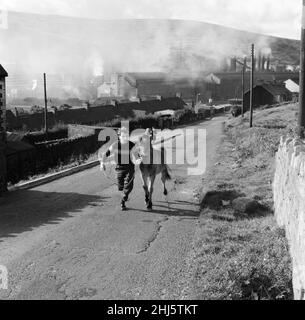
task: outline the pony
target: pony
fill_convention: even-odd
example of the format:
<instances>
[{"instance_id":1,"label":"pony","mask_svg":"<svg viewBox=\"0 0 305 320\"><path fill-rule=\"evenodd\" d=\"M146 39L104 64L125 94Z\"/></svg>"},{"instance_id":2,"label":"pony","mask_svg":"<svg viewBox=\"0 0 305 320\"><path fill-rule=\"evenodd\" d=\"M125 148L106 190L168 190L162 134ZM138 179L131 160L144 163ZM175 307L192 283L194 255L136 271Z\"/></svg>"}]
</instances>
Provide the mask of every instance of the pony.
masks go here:
<instances>
[{"instance_id":1,"label":"pony","mask_svg":"<svg viewBox=\"0 0 305 320\"><path fill-rule=\"evenodd\" d=\"M170 171L168 165L165 164L165 150L163 145L160 150L153 147L152 142L154 139L154 134L153 130L147 129L144 135L140 137L138 145L139 155L142 160L140 165L140 169L143 183L143 188L145 192L145 200L146 206L148 210L152 210L153 206L152 200L152 196L154 188L154 183L157 175L161 174L161 179L164 188L163 193L166 197L168 195L168 191L166 188L166 181L171 180Z\"/></svg>"}]
</instances>

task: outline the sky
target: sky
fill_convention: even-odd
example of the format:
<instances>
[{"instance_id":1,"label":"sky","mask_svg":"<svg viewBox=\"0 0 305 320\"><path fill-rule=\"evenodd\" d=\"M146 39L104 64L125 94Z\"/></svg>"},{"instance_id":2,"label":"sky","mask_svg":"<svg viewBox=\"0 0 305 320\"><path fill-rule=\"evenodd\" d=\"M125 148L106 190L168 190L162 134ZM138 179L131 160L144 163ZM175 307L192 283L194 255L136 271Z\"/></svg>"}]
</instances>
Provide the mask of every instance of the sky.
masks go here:
<instances>
[{"instance_id":1,"label":"sky","mask_svg":"<svg viewBox=\"0 0 305 320\"><path fill-rule=\"evenodd\" d=\"M0 0L0 9L4 9L22 12L40 13L101 19L174 19L191 20L209 22L244 30L277 36L295 39L300 39L301 31L301 22L302 0Z\"/></svg>"}]
</instances>

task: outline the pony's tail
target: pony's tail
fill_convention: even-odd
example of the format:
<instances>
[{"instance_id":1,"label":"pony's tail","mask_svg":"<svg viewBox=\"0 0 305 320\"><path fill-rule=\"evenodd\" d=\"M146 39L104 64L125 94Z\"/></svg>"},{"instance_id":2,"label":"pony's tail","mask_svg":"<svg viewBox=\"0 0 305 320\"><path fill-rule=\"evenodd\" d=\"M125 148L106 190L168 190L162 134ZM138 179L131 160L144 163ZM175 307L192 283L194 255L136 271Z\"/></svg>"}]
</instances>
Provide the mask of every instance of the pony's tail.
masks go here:
<instances>
[{"instance_id":1,"label":"pony's tail","mask_svg":"<svg viewBox=\"0 0 305 320\"><path fill-rule=\"evenodd\" d=\"M169 172L170 172L170 170L168 166L166 164L165 166L164 173L164 177L166 181L168 181L172 179L172 178Z\"/></svg>"}]
</instances>

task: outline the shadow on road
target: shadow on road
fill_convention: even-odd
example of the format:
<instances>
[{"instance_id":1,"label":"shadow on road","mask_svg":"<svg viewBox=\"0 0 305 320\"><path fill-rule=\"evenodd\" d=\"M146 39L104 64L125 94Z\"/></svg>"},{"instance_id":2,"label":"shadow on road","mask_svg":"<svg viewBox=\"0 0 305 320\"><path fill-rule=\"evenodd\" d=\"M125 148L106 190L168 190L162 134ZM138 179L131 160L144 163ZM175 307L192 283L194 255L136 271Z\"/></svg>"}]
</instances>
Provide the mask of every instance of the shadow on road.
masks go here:
<instances>
[{"instance_id":1,"label":"shadow on road","mask_svg":"<svg viewBox=\"0 0 305 320\"><path fill-rule=\"evenodd\" d=\"M0 198L0 243L2 238L10 237L14 237L18 234L26 231L30 231L43 225L58 224L65 218L71 217L83 209L89 206L102 206L106 198L94 195L87 195L75 193L68 193L46 192L30 190L24 190L15 192L9 193L2 198Z\"/></svg>"},{"instance_id":2,"label":"shadow on road","mask_svg":"<svg viewBox=\"0 0 305 320\"><path fill-rule=\"evenodd\" d=\"M194 210L186 209L185 206L189 206L191 205L195 207L195 205L189 202L180 201L174 202L169 202L163 201L161 202L155 202L153 208L153 210L146 210L132 209L130 210L135 210L139 212L144 212L148 214L159 214L168 216L181 217L197 217L201 214L199 208Z\"/></svg>"}]
</instances>

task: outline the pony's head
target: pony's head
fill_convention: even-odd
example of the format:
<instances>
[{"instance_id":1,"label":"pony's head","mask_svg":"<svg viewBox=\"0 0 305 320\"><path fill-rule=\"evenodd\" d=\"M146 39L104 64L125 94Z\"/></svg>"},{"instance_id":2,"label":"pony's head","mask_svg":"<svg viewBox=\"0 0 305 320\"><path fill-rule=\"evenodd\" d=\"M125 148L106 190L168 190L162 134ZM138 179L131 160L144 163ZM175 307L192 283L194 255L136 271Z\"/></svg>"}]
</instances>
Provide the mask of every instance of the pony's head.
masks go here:
<instances>
[{"instance_id":1,"label":"pony's head","mask_svg":"<svg viewBox=\"0 0 305 320\"><path fill-rule=\"evenodd\" d=\"M149 153L149 149L150 151L152 148L152 143L151 145L152 138L151 129L146 129L145 133L139 138L139 142L138 145L141 151L142 155L145 155Z\"/></svg>"},{"instance_id":2,"label":"pony's head","mask_svg":"<svg viewBox=\"0 0 305 320\"><path fill-rule=\"evenodd\" d=\"M124 144L128 142L129 140L129 132L127 128L123 127L118 130L118 136L121 143Z\"/></svg>"}]
</instances>

